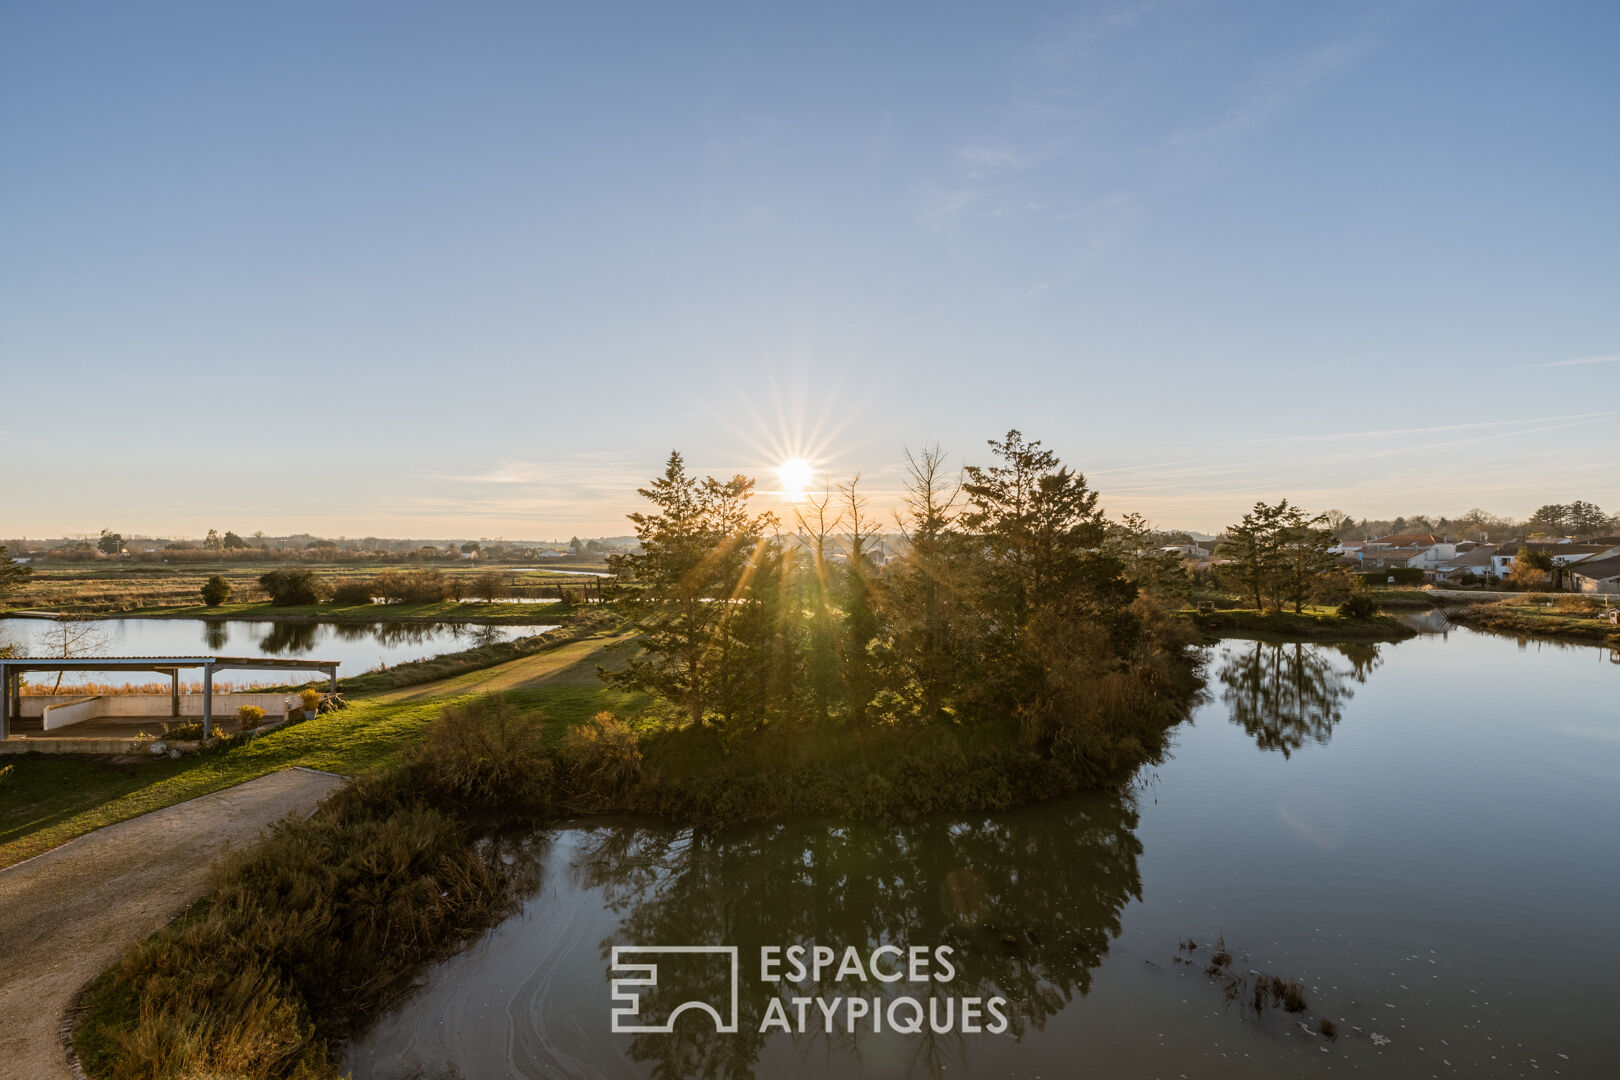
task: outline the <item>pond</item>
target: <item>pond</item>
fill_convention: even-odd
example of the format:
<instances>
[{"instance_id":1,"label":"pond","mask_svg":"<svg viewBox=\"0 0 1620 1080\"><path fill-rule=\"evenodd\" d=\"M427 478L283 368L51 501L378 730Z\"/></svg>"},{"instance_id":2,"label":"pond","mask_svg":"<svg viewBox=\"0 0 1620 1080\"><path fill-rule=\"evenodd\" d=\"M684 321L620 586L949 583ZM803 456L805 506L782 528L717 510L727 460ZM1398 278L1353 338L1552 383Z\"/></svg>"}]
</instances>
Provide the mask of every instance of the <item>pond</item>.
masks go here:
<instances>
[{"instance_id":1,"label":"pond","mask_svg":"<svg viewBox=\"0 0 1620 1080\"><path fill-rule=\"evenodd\" d=\"M896 826L803 820L705 833L642 820L581 819L530 839L545 882L520 913L428 974L421 989L347 1050L356 1080L410 1077L829 1076L965 1075L991 1077L1614 1076L1616 970L1620 963L1620 659L1604 649L1528 644L1462 630L1394 645L1277 645L1231 639L1210 650L1208 698L1177 732L1172 756L1124 793L1096 793L1009 813L937 818ZM727 1021L729 961L723 954L638 954L630 963L656 963L656 985L611 986L615 946L737 946L738 1030L723 1034L701 1009L683 1011L670 1032L612 1033L613 1009L629 1009L623 1024L656 1027L684 1001L708 1002ZM762 947L854 947L861 970L796 983L761 979ZM1301 983L1306 1009L1253 1008L1253 987L1266 975ZM907 970L911 947L949 947L950 982ZM955 1016L912 1035L900 997Z\"/></svg>"},{"instance_id":2,"label":"pond","mask_svg":"<svg viewBox=\"0 0 1620 1080\"><path fill-rule=\"evenodd\" d=\"M64 632L88 635L71 649L74 656L182 656L195 654L335 660L341 663L340 675L356 675L373 668L509 640L556 629L549 625L509 625L497 626L418 622L269 622L221 619L98 619L61 624L49 619L0 618L0 641L21 644L31 656L61 655L59 636ZM267 672L257 678L246 672L230 672L225 679L235 685L286 683L287 672ZM62 682L107 681L106 672L67 672Z\"/></svg>"}]
</instances>

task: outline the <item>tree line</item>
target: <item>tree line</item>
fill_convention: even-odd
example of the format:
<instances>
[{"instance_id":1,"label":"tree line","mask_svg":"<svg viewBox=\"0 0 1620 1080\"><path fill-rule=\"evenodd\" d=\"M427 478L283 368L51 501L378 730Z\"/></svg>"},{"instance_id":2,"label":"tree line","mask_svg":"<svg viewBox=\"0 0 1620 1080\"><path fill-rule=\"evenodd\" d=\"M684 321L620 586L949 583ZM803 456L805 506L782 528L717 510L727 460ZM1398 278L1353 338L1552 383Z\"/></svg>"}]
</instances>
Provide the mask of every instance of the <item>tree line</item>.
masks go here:
<instances>
[{"instance_id":1,"label":"tree line","mask_svg":"<svg viewBox=\"0 0 1620 1080\"><path fill-rule=\"evenodd\" d=\"M1620 515L1610 515L1594 503L1582 499L1567 504L1551 503L1542 505L1524 520L1494 514L1476 508L1454 518L1438 515L1399 516L1392 519L1353 519L1342 511L1330 510L1325 513L1326 525L1339 540L1370 540L1389 535L1405 533L1426 533L1482 542L1538 537L1581 538L1620 534Z\"/></svg>"},{"instance_id":2,"label":"tree line","mask_svg":"<svg viewBox=\"0 0 1620 1080\"><path fill-rule=\"evenodd\" d=\"M680 452L672 452L663 473L638 492L652 507L630 515L641 550L612 556L609 565L627 588L623 606L639 632L640 652L608 680L665 698L692 723L736 731L776 722L849 724L1014 721L1028 745L1103 767L1141 756L1143 745L1191 690L1190 629L1156 596L1159 584L1184 579L1176 562L1143 545L1148 534L1140 517L1110 522L1085 478L1016 430L989 444L994 461L950 475L938 446L905 455L906 489L894 524L905 541L895 557L877 556L880 525L856 477L798 505L791 524L750 507L755 481L740 474L727 480L690 475Z\"/></svg>"}]
</instances>

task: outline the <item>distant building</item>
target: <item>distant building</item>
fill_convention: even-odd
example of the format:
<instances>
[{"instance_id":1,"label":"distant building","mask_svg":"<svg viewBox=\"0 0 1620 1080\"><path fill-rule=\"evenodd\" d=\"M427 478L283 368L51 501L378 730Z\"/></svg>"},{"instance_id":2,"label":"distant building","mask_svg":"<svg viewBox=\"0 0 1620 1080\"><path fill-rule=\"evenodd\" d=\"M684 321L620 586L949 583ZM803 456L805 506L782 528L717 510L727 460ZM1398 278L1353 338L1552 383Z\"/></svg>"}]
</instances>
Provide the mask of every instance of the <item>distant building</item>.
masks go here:
<instances>
[{"instance_id":1,"label":"distant building","mask_svg":"<svg viewBox=\"0 0 1620 1080\"><path fill-rule=\"evenodd\" d=\"M1571 588L1578 592L1594 594L1620 594L1620 555L1611 555L1600 558L1592 558L1576 564L1570 571Z\"/></svg>"},{"instance_id":2,"label":"distant building","mask_svg":"<svg viewBox=\"0 0 1620 1080\"><path fill-rule=\"evenodd\" d=\"M1213 545L1206 546L1194 543L1177 545L1168 545L1160 549L1163 553L1175 553L1184 558L1195 560L1208 560L1213 553L1211 549Z\"/></svg>"},{"instance_id":3,"label":"distant building","mask_svg":"<svg viewBox=\"0 0 1620 1080\"><path fill-rule=\"evenodd\" d=\"M1360 553L1360 566L1365 571L1386 569L1393 567L1406 567L1410 565L1410 560L1419 555L1422 549L1414 547L1377 547L1370 545Z\"/></svg>"},{"instance_id":4,"label":"distant building","mask_svg":"<svg viewBox=\"0 0 1620 1080\"><path fill-rule=\"evenodd\" d=\"M1444 537L1435 534L1417 533L1401 533L1379 538L1369 542L1369 546L1375 545L1394 548L1408 548L1425 549L1444 542Z\"/></svg>"},{"instance_id":5,"label":"distant building","mask_svg":"<svg viewBox=\"0 0 1620 1080\"><path fill-rule=\"evenodd\" d=\"M1493 556L1493 571L1496 577L1506 577L1511 570L1520 552L1524 550L1537 550L1546 552L1556 566L1568 566L1593 558L1620 554L1620 545L1588 544L1578 544L1567 541L1532 541L1521 544L1502 545Z\"/></svg>"},{"instance_id":6,"label":"distant building","mask_svg":"<svg viewBox=\"0 0 1620 1080\"><path fill-rule=\"evenodd\" d=\"M1492 557L1496 549L1490 545L1471 545L1468 551L1459 551L1457 555L1433 568L1432 576L1434 580L1442 582L1460 582L1464 580L1484 580L1494 576Z\"/></svg>"}]
</instances>

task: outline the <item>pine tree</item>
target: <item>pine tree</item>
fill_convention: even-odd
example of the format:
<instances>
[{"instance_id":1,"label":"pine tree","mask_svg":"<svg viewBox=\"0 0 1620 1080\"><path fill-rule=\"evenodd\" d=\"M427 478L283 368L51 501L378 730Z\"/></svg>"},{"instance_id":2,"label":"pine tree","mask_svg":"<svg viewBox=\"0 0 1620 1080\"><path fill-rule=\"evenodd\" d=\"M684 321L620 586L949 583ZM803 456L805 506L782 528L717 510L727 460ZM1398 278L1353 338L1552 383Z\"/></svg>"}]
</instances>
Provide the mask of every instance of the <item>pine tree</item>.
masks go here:
<instances>
[{"instance_id":1,"label":"pine tree","mask_svg":"<svg viewBox=\"0 0 1620 1080\"><path fill-rule=\"evenodd\" d=\"M630 514L642 551L612 558L613 572L642 586L626 604L641 633L642 654L610 678L619 684L650 691L680 704L693 722L703 722L711 706L722 700L736 672L727 668L735 659L729 622L746 602L764 550L766 529L775 523L771 515L752 516L747 509L754 481L739 475L724 483L708 476L701 482L687 474L681 454L672 451L664 474L638 492L660 512Z\"/></svg>"}]
</instances>

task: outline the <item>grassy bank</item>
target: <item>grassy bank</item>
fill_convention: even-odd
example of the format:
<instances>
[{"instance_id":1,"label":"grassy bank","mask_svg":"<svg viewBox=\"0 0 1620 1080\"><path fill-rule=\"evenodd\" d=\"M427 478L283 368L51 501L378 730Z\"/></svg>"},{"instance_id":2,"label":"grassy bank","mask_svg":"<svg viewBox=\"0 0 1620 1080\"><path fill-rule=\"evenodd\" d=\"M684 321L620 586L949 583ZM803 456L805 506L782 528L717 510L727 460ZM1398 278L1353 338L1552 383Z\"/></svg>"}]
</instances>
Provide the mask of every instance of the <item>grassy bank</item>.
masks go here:
<instances>
[{"instance_id":1,"label":"grassy bank","mask_svg":"<svg viewBox=\"0 0 1620 1080\"><path fill-rule=\"evenodd\" d=\"M1313 609L1299 614L1290 612L1242 610L1190 613L1190 617L1208 637L1235 636L1278 642L1345 641L1400 641L1415 636L1415 632L1389 616L1379 615L1364 619L1341 616L1331 609Z\"/></svg>"},{"instance_id":2,"label":"grassy bank","mask_svg":"<svg viewBox=\"0 0 1620 1080\"><path fill-rule=\"evenodd\" d=\"M560 602L539 604L450 600L437 602L344 605L329 603L289 606L264 602L223 604L213 608L199 604L76 613L85 618L211 619L253 621L364 622L443 622L496 625L551 623L582 610L581 605Z\"/></svg>"},{"instance_id":3,"label":"grassy bank","mask_svg":"<svg viewBox=\"0 0 1620 1080\"><path fill-rule=\"evenodd\" d=\"M506 914L532 879L529 860L518 859L480 826L492 809L544 811L551 760L531 725L503 725L498 735L482 723L488 713L462 712L474 724L457 726L453 709L428 732L430 745L416 749L394 768L374 772L330 798L310 820L281 822L255 847L226 856L211 889L184 917L134 947L86 989L74 1044L82 1066L93 1077L337 1078L326 1048L356 1031L407 990L414 970L444 955Z\"/></svg>"},{"instance_id":4,"label":"grassy bank","mask_svg":"<svg viewBox=\"0 0 1620 1080\"><path fill-rule=\"evenodd\" d=\"M1476 605L1459 610L1448 610L1448 618L1453 622L1480 630L1526 637L1604 645L1620 648L1620 628L1600 618L1602 601L1594 602L1578 597L1563 597L1550 603L1532 600L1521 601L1515 600Z\"/></svg>"}]
</instances>

